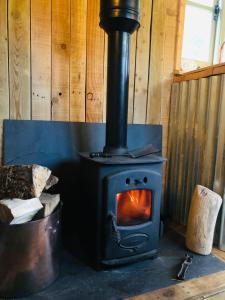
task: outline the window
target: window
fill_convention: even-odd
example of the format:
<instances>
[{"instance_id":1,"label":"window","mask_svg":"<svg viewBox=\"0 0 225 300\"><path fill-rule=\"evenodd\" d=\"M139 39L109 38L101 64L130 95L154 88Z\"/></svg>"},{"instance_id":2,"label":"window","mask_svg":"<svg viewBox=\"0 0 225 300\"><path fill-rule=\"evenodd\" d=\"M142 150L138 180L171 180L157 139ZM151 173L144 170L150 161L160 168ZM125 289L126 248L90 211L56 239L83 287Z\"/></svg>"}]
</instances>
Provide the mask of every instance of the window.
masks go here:
<instances>
[{"instance_id":1,"label":"window","mask_svg":"<svg viewBox=\"0 0 225 300\"><path fill-rule=\"evenodd\" d=\"M221 48L225 35L224 28L225 22L223 22L225 15L222 9L223 0L187 0L186 5L184 27L182 54L182 69L187 71L211 65L225 58L225 53L221 56Z\"/></svg>"}]
</instances>

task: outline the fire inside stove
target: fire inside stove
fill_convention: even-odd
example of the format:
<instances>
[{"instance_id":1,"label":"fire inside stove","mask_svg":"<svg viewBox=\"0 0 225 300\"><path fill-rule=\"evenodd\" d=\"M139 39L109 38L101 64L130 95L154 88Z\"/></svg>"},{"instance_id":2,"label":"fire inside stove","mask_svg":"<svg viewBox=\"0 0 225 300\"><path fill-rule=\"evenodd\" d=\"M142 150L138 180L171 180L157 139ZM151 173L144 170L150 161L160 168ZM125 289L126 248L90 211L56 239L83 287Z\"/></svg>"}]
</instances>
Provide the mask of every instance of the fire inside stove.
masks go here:
<instances>
[{"instance_id":1,"label":"fire inside stove","mask_svg":"<svg viewBox=\"0 0 225 300\"><path fill-rule=\"evenodd\" d=\"M116 197L117 203L117 225L120 226L128 226L141 224L146 222L150 220L151 216L151 211L152 191L150 190L131 190L123 192L117 193Z\"/></svg>"}]
</instances>

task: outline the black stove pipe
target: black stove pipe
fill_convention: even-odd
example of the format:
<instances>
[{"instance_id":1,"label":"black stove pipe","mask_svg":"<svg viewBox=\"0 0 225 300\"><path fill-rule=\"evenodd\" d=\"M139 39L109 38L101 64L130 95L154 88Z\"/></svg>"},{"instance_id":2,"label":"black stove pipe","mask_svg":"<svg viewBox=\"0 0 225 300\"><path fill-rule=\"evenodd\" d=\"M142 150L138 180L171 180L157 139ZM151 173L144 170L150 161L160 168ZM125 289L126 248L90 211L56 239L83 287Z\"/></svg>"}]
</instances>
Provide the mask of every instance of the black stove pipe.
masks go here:
<instances>
[{"instance_id":1,"label":"black stove pipe","mask_svg":"<svg viewBox=\"0 0 225 300\"><path fill-rule=\"evenodd\" d=\"M100 25L108 34L108 60L107 83L107 105L106 128L106 143L103 152L111 155L121 155L127 153L127 123L128 101L129 76L130 36L139 26L140 8L140 0L101 0Z\"/></svg>"}]
</instances>

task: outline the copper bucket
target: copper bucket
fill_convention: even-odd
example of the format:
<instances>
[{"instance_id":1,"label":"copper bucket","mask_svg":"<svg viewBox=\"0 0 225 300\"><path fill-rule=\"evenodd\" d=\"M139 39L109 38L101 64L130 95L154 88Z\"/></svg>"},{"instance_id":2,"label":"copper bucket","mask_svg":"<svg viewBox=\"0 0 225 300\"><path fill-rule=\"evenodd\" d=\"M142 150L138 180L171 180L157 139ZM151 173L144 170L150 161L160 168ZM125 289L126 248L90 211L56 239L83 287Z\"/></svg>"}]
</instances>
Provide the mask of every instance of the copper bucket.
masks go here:
<instances>
[{"instance_id":1,"label":"copper bucket","mask_svg":"<svg viewBox=\"0 0 225 300\"><path fill-rule=\"evenodd\" d=\"M22 297L39 291L46 287L56 279L59 273L60 251L61 206L54 213L47 217L42 219L22 224L14 225L0 225L0 298L13 298Z\"/></svg>"}]
</instances>

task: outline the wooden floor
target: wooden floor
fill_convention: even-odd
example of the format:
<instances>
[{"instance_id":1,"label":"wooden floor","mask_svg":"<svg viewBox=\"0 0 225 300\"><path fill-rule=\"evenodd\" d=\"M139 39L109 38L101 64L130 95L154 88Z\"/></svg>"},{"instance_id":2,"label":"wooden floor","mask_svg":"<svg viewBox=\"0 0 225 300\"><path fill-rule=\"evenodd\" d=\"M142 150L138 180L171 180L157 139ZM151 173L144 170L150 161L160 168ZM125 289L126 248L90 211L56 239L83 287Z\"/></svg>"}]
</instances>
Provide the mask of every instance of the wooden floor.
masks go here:
<instances>
[{"instance_id":1,"label":"wooden floor","mask_svg":"<svg viewBox=\"0 0 225 300\"><path fill-rule=\"evenodd\" d=\"M152 292L148 293L138 296L130 298L130 300L154 300L158 299L163 300L198 300L203 299L218 300L222 299L225 300L225 270L211 275L188 281Z\"/></svg>"},{"instance_id":2,"label":"wooden floor","mask_svg":"<svg viewBox=\"0 0 225 300\"><path fill-rule=\"evenodd\" d=\"M174 285L151 292L141 295L134 297L128 299L131 300L190 300L202 300L206 299L213 300L225 300L225 271L220 272L216 273L206 276L200 278L187 281ZM214 248L212 253L221 260L225 262L225 252ZM174 226L170 226L178 232L183 235L185 231L184 228L174 228Z\"/></svg>"}]
</instances>

